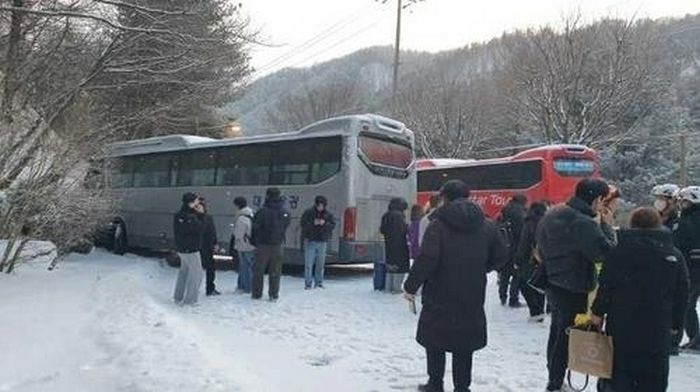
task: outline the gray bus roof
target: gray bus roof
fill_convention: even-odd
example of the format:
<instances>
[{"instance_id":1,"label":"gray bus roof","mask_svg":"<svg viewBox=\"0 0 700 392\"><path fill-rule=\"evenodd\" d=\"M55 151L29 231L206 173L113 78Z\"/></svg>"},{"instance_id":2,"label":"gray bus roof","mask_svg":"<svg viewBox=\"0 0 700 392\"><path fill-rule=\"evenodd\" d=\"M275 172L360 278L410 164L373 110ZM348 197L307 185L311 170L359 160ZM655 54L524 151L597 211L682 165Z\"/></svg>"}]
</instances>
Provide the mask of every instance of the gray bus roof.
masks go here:
<instances>
[{"instance_id":1,"label":"gray bus roof","mask_svg":"<svg viewBox=\"0 0 700 392\"><path fill-rule=\"evenodd\" d=\"M403 123L389 118L373 114L365 114L363 115L350 115L332 118L320 121L305 127L298 131L223 139L215 139L190 135L171 135L114 143L109 146L108 156L136 155L143 154L201 148L206 148L264 142L272 142L318 136L328 136L346 134L352 130L350 126L354 121L367 122L383 129L388 129L406 136L412 135L411 131L407 129Z\"/></svg>"}]
</instances>

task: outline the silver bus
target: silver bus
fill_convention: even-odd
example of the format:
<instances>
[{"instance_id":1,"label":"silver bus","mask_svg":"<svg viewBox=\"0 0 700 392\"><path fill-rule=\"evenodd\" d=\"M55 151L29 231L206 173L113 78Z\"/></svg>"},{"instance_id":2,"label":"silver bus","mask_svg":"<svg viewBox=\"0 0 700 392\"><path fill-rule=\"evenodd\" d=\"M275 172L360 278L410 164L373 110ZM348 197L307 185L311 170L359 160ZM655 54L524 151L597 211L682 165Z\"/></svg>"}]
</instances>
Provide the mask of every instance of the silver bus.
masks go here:
<instances>
[{"instance_id":1,"label":"silver bus","mask_svg":"<svg viewBox=\"0 0 700 392\"><path fill-rule=\"evenodd\" d=\"M262 206L266 187L279 187L291 216L291 224L287 234L285 259L287 263L299 263L303 261L300 221L303 210L312 207L315 195L325 195L329 201L329 209L336 217L336 231L329 247L329 263L364 263L381 259L383 252L382 238L379 232L380 219L392 197L402 197L411 202L415 200L416 181L413 133L398 121L372 114L337 117L315 123L296 132L218 140L191 136L175 135L116 143L109 148L106 183L116 200L118 213L113 222L110 236L111 246L118 253L123 253L128 246L165 250L173 247L172 216L179 207L181 195L191 190L206 198L209 212L214 217L220 245L228 247L234 219L232 200L237 196L244 196L254 210Z\"/></svg>"}]
</instances>

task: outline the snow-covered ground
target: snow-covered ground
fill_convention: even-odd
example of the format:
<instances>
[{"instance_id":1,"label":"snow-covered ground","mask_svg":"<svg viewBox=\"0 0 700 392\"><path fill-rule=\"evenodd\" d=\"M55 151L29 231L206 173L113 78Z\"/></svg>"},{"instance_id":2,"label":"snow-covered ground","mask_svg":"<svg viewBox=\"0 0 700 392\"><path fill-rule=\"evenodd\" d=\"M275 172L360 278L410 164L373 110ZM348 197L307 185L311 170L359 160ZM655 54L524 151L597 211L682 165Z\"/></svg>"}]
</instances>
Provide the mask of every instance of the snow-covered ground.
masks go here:
<instances>
[{"instance_id":1,"label":"snow-covered ground","mask_svg":"<svg viewBox=\"0 0 700 392\"><path fill-rule=\"evenodd\" d=\"M425 379L423 350L414 341L416 319L400 297L373 292L370 273L337 269L330 272L325 290L304 291L301 277L284 276L280 302L251 301L249 297L234 294L236 272L218 272L217 283L224 295L202 299L197 307L178 307L170 301L176 270L157 260L128 255L120 258L98 250L87 256L74 255L60 262L56 271L48 272L43 263L23 264L14 275L0 276L0 391L305 391L354 392L412 390ZM474 391L542 391L546 380L544 350L548 326L526 323L526 310L511 310L499 306L493 280L488 294L489 346L475 356ZM697 391L700 356L685 356L672 359L671 392Z\"/></svg>"}]
</instances>

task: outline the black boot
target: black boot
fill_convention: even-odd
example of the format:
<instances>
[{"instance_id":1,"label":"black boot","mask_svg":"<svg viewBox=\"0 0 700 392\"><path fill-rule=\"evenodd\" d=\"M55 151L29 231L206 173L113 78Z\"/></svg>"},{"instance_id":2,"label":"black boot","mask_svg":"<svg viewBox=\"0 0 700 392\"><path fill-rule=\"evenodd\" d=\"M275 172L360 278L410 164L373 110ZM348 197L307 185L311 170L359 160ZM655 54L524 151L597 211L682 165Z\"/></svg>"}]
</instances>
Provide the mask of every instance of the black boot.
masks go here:
<instances>
[{"instance_id":1,"label":"black boot","mask_svg":"<svg viewBox=\"0 0 700 392\"><path fill-rule=\"evenodd\" d=\"M418 391L423 392L444 392L444 390L443 386L436 386L432 384L428 383L426 384L422 384L418 386Z\"/></svg>"}]
</instances>

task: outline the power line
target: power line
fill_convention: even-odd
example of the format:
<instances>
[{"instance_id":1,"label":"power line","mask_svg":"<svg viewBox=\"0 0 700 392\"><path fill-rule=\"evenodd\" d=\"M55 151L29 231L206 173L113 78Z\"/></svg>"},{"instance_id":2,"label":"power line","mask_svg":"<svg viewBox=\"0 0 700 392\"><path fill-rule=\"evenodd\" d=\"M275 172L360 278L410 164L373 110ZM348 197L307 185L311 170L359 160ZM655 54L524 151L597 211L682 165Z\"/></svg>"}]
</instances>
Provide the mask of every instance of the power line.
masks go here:
<instances>
[{"instance_id":1,"label":"power line","mask_svg":"<svg viewBox=\"0 0 700 392\"><path fill-rule=\"evenodd\" d=\"M380 17L373 22L366 25L358 30L352 32L352 33L329 45L309 56L288 66L293 67L302 64L319 56L343 44L351 39L355 38L360 35L368 31L378 25Z\"/></svg>"},{"instance_id":2,"label":"power line","mask_svg":"<svg viewBox=\"0 0 700 392\"><path fill-rule=\"evenodd\" d=\"M358 19L356 18L365 11L361 8L360 8L348 17L340 20L283 54L263 65L255 72L258 74L262 73L274 68L288 60L297 56L312 48L318 44L328 39L341 32L354 21Z\"/></svg>"}]
</instances>

